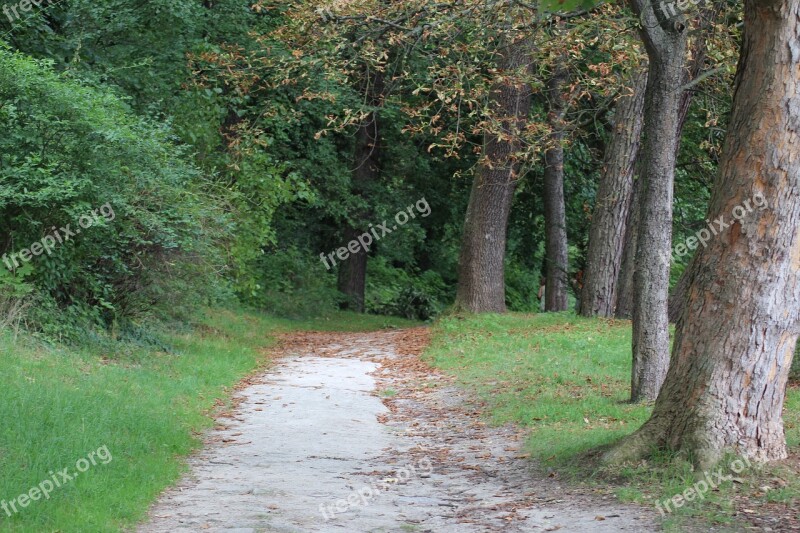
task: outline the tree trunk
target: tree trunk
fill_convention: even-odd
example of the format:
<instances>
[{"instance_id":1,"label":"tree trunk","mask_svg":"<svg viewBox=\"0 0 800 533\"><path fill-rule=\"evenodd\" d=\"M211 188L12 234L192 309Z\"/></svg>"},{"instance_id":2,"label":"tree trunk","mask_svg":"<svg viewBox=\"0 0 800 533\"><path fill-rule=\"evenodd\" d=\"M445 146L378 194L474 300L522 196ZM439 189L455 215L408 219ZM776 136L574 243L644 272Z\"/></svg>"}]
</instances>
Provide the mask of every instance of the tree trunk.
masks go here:
<instances>
[{"instance_id":1,"label":"tree trunk","mask_svg":"<svg viewBox=\"0 0 800 533\"><path fill-rule=\"evenodd\" d=\"M691 58L688 67L684 72L682 86L686 86L696 79L701 73L706 62L708 46L707 39L713 28L713 24L718 18L723 6L723 1L715 0L713 2L704 4L695 18L697 26L697 30L693 32L692 43L689 54ZM678 136L680 137L688 115L697 86L683 90L678 108ZM676 147L680 149L680 142Z\"/></svg>"},{"instance_id":2,"label":"tree trunk","mask_svg":"<svg viewBox=\"0 0 800 533\"><path fill-rule=\"evenodd\" d=\"M679 279L679 280L673 288L670 293L668 301L668 318L670 323L676 323L683 312L685 308L685 301L689 286L689 275L690 269L688 266Z\"/></svg>"},{"instance_id":3,"label":"tree trunk","mask_svg":"<svg viewBox=\"0 0 800 533\"><path fill-rule=\"evenodd\" d=\"M529 115L531 92L530 87L519 79L519 74L528 74L531 63L529 42L522 40L505 47L500 68L507 77L492 89L493 121L498 123L484 134L483 157L473 182L465 220L459 262L459 275L455 308L477 313L490 312L506 312L504 266L508 220L519 170L518 157L521 146L519 135Z\"/></svg>"},{"instance_id":4,"label":"tree trunk","mask_svg":"<svg viewBox=\"0 0 800 533\"><path fill-rule=\"evenodd\" d=\"M338 278L337 283L338 290L345 296L345 300L341 305L341 309L350 310L362 314L365 310L365 297L367 264L368 256L366 251L360 250L357 254L352 254L344 261L339 264ZM351 226L346 226L344 233L344 238L346 244L354 240L364 232L361 231Z\"/></svg>"},{"instance_id":5,"label":"tree trunk","mask_svg":"<svg viewBox=\"0 0 800 533\"><path fill-rule=\"evenodd\" d=\"M800 0L745 0L745 29L736 80L731 120L709 210L709 219L727 224L691 262L687 308L678 321L671 368L649 422L605 455L608 461L637 460L656 448L665 448L687 454L703 469L711 468L725 452L733 452L760 462L787 457L782 418L784 396L800 324L800 195L797 190L800 168L800 66Z\"/></svg>"},{"instance_id":6,"label":"tree trunk","mask_svg":"<svg viewBox=\"0 0 800 533\"><path fill-rule=\"evenodd\" d=\"M563 121L566 110L563 94L564 86L568 80L568 73L565 68L563 59L557 59L553 74L548 81L547 89L549 104L548 120L551 128L549 145L544 154L545 163L544 174L544 208L545 230L546 270L545 312L565 311L568 307L568 244L566 226L566 214L564 190L564 152L563 143L565 135Z\"/></svg>"},{"instance_id":7,"label":"tree trunk","mask_svg":"<svg viewBox=\"0 0 800 533\"><path fill-rule=\"evenodd\" d=\"M700 27L695 36L695 40L691 50L691 63L684 76L683 85L687 85L700 75L707 55L707 45L706 34L710 29L712 22L716 20L721 10L722 2L717 2L700 10L699 16ZM670 293L668 301L668 316L670 323L675 323L683 311L686 294L688 287L688 267ZM679 106L679 118L678 135L680 139L696 89L692 88L683 92ZM676 147L680 150L680 141Z\"/></svg>"},{"instance_id":8,"label":"tree trunk","mask_svg":"<svg viewBox=\"0 0 800 533\"><path fill-rule=\"evenodd\" d=\"M641 179L637 178L641 162L640 157L634 164L635 171L632 192L632 197L627 219L623 252L617 284L617 293L615 307L615 318L630 319L633 311L634 277L636 262L636 249L638 238L639 218L641 199Z\"/></svg>"},{"instance_id":9,"label":"tree trunk","mask_svg":"<svg viewBox=\"0 0 800 533\"><path fill-rule=\"evenodd\" d=\"M646 69L633 73L631 92L621 96L617 102L614 117L614 128L599 182L590 230L587 258L579 313L585 316L611 317L614 313L617 300L617 284L621 269L627 224L632 201L635 165L639 149L643 118L644 100L647 78Z\"/></svg>"},{"instance_id":10,"label":"tree trunk","mask_svg":"<svg viewBox=\"0 0 800 533\"><path fill-rule=\"evenodd\" d=\"M382 73L375 72L366 76L366 86L364 91L368 98L369 105L375 108L358 127L355 138L354 168L352 172L352 193L358 196L364 196L367 185L377 181L380 176L380 160L381 152L379 116L377 109L382 103L384 87ZM368 252L360 248L357 253L351 255L339 265L338 278L338 290L346 296L341 308L361 313L365 311L365 295ZM363 211L356 214L355 219L359 225L349 224L344 228L344 246L356 239L359 235L368 232L368 219L371 213Z\"/></svg>"},{"instance_id":11,"label":"tree trunk","mask_svg":"<svg viewBox=\"0 0 800 533\"><path fill-rule=\"evenodd\" d=\"M649 66L645 105L643 153L641 180L641 199L634 285L633 333L632 338L633 355L631 400L635 402L655 399L666 375L669 364L669 334L667 310L671 248L673 187L678 135L678 109L680 101L688 33L681 17L659 20L661 11L646 8L643 0L632 0L634 8L643 19L642 34L648 54Z\"/></svg>"},{"instance_id":12,"label":"tree trunk","mask_svg":"<svg viewBox=\"0 0 800 533\"><path fill-rule=\"evenodd\" d=\"M638 206L640 204L638 180L634 184L634 196L628 222L621 269L619 276L615 317L630 319L633 311L633 282L635 270L635 260L638 235ZM682 85L687 85L699 75L705 62L707 51L706 33L719 12L721 4L717 3L712 6L701 9L699 16L699 28L695 35L695 39L691 52L691 61L689 67L685 71ZM677 141L675 145L676 155L676 161L680 148L680 139L696 88L690 88L682 92L678 108ZM670 292L668 307L669 322L674 322L672 315L680 312L680 297Z\"/></svg>"}]
</instances>

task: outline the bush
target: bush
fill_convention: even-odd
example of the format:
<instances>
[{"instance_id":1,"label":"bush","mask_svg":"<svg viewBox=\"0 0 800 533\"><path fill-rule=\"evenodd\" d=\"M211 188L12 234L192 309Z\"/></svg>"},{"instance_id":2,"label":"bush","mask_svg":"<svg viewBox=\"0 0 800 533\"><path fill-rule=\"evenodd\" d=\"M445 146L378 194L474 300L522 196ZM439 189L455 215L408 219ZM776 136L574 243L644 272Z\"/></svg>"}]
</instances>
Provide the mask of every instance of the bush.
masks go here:
<instances>
[{"instance_id":1,"label":"bush","mask_svg":"<svg viewBox=\"0 0 800 533\"><path fill-rule=\"evenodd\" d=\"M16 332L24 318L27 310L33 302L34 298L33 292L34 288L23 280L23 275L30 272L31 268L27 265L21 269L20 275L16 276L7 270L0 268L0 330L5 329L10 329Z\"/></svg>"},{"instance_id":2,"label":"bush","mask_svg":"<svg viewBox=\"0 0 800 533\"><path fill-rule=\"evenodd\" d=\"M442 312L445 302L449 300L445 283L438 273L430 271L412 275L400 268L393 267L383 258L377 257L370 260L368 264L366 307L366 312L385 315L395 315L410 319L429 320Z\"/></svg>"},{"instance_id":3,"label":"bush","mask_svg":"<svg viewBox=\"0 0 800 533\"><path fill-rule=\"evenodd\" d=\"M342 300L342 296L337 290L335 276L327 273L317 256L294 247L280 250L273 250L264 254L258 262L258 270L261 274L260 279L249 293L240 295L243 301L277 315L294 318L303 318L323 315L335 311Z\"/></svg>"},{"instance_id":4,"label":"bush","mask_svg":"<svg viewBox=\"0 0 800 533\"><path fill-rule=\"evenodd\" d=\"M538 297L538 292L540 285L540 279L539 270L527 268L519 263L511 261L506 263L506 303L509 310L519 312L538 312L540 308L540 303Z\"/></svg>"},{"instance_id":5,"label":"bush","mask_svg":"<svg viewBox=\"0 0 800 533\"><path fill-rule=\"evenodd\" d=\"M49 302L36 319L43 325L48 311L106 327L122 319L146 315L156 306L171 307L175 295L198 295L213 284L214 238L225 225L222 213L199 192L203 179L199 171L184 161L190 158L175 145L167 128L134 117L119 98L52 72L49 65L0 48L0 127L5 133L0 138L0 246L5 264L0 269L12 269L14 282L7 276L0 276L0 288L24 281ZM191 280L192 292L171 288L169 280ZM40 252L27 263L18 255L22 250L36 251ZM50 245L44 253L41 248L46 241Z\"/></svg>"}]
</instances>

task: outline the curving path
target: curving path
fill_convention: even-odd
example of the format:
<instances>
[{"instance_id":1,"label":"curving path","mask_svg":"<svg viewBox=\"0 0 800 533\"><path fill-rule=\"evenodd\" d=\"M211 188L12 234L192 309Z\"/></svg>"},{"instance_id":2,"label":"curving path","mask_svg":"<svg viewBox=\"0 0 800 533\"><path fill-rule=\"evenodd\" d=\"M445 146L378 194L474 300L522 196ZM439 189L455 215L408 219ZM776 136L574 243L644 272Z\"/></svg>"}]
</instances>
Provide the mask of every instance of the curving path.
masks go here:
<instances>
[{"instance_id":1,"label":"curving path","mask_svg":"<svg viewBox=\"0 0 800 533\"><path fill-rule=\"evenodd\" d=\"M283 357L272 368L239 393L237 412L209 435L205 449L190 460L190 471L178 485L164 494L139 532L208 531L247 532L471 532L496 531L629 532L656 531L652 515L640 508L621 506L608 495L577 494L554 480L537 476L520 454L521 438L513 428L488 428L450 380L425 366L416 355L424 341L424 329L361 334L301 334L286 339Z\"/></svg>"}]
</instances>

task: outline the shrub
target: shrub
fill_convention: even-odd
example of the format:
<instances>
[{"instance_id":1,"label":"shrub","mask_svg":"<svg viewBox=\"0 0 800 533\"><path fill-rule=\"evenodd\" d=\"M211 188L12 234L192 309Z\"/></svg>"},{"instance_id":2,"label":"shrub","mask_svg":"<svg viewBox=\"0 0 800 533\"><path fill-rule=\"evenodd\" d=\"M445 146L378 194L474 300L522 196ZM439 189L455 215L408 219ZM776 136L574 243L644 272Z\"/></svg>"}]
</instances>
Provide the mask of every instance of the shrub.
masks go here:
<instances>
[{"instance_id":1,"label":"shrub","mask_svg":"<svg viewBox=\"0 0 800 533\"><path fill-rule=\"evenodd\" d=\"M275 249L264 254L258 264L258 269L261 274L260 280L252 289L250 293L241 295L244 301L277 315L295 318L302 318L323 315L336 309L342 298L336 287L335 277L326 272L317 256L296 247L291 247L284 249Z\"/></svg>"},{"instance_id":2,"label":"shrub","mask_svg":"<svg viewBox=\"0 0 800 533\"><path fill-rule=\"evenodd\" d=\"M199 191L204 177L186 161L188 157L173 143L168 129L133 116L119 98L52 72L48 64L0 48L0 127L5 133L0 138L0 252L10 255L60 233L68 224L76 234L26 263L9 261L14 276L0 275L0 286L7 290L22 279L49 302L36 317L41 326L48 311L106 327L121 319L149 314L154 306L171 304L172 297L182 291L170 289L167 280L191 279L193 296L201 294L205 287L213 286L214 237L224 226L224 216ZM108 216L96 216L91 228L81 229L78 221L103 205Z\"/></svg>"},{"instance_id":3,"label":"shrub","mask_svg":"<svg viewBox=\"0 0 800 533\"><path fill-rule=\"evenodd\" d=\"M377 257L369 261L367 280L366 310L371 313L400 316L410 319L428 320L439 314L444 308L444 302L449 301L446 284L437 272L427 271L413 275L402 269L389 265L385 258Z\"/></svg>"}]
</instances>

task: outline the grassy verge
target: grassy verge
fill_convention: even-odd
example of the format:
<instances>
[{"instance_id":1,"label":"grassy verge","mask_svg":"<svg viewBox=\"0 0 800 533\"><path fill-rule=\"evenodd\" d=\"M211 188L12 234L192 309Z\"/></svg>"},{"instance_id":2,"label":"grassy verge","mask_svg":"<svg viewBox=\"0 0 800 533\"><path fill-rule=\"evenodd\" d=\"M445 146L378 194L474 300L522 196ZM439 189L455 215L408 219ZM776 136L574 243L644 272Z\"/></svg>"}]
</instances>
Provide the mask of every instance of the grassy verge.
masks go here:
<instances>
[{"instance_id":1,"label":"grassy verge","mask_svg":"<svg viewBox=\"0 0 800 533\"><path fill-rule=\"evenodd\" d=\"M199 435L211 425L215 406L225 402L237 381L268 362L266 353L278 332L290 330L358 330L409 325L407 321L342 314L301 322L274 319L253 314L215 310L198 319L198 324L181 332L163 332L159 337L171 349L165 352L128 343L106 343L85 349L49 348L29 340L0 337L0 500L4 500L12 517L0 507L0 530L15 532L119 531L140 521L157 495L179 477L184 467L183 459L200 445ZM66 467L70 476L86 467L85 471L69 482L59 474ZM40 488L49 489L48 481L62 483L44 498ZM18 497L25 493L37 500L28 502Z\"/></svg>"},{"instance_id":2,"label":"grassy verge","mask_svg":"<svg viewBox=\"0 0 800 533\"><path fill-rule=\"evenodd\" d=\"M531 429L527 445L533 458L563 475L589 482L610 485L621 500L652 504L683 492L697 481L689 465L665 456L611 471L593 466L586 460L588 451L611 443L638 428L649 416L650 408L628 404L631 362L629 321L590 320L565 313L531 315L515 314L472 317L450 317L440 320L434 328L433 342L425 355L432 364L459 377L463 385L472 390L485 402L487 415L496 423L513 422ZM699 521L724 525L732 525L736 506L731 501L744 496L743 505L771 502L791 502L800 499L800 487L795 470L780 465L766 469L750 469L705 494L705 498L689 502L666 516L665 526L668 530L685 531L687 523ZM789 387L785 420L789 445L795 449L800 441L800 389Z\"/></svg>"}]
</instances>

